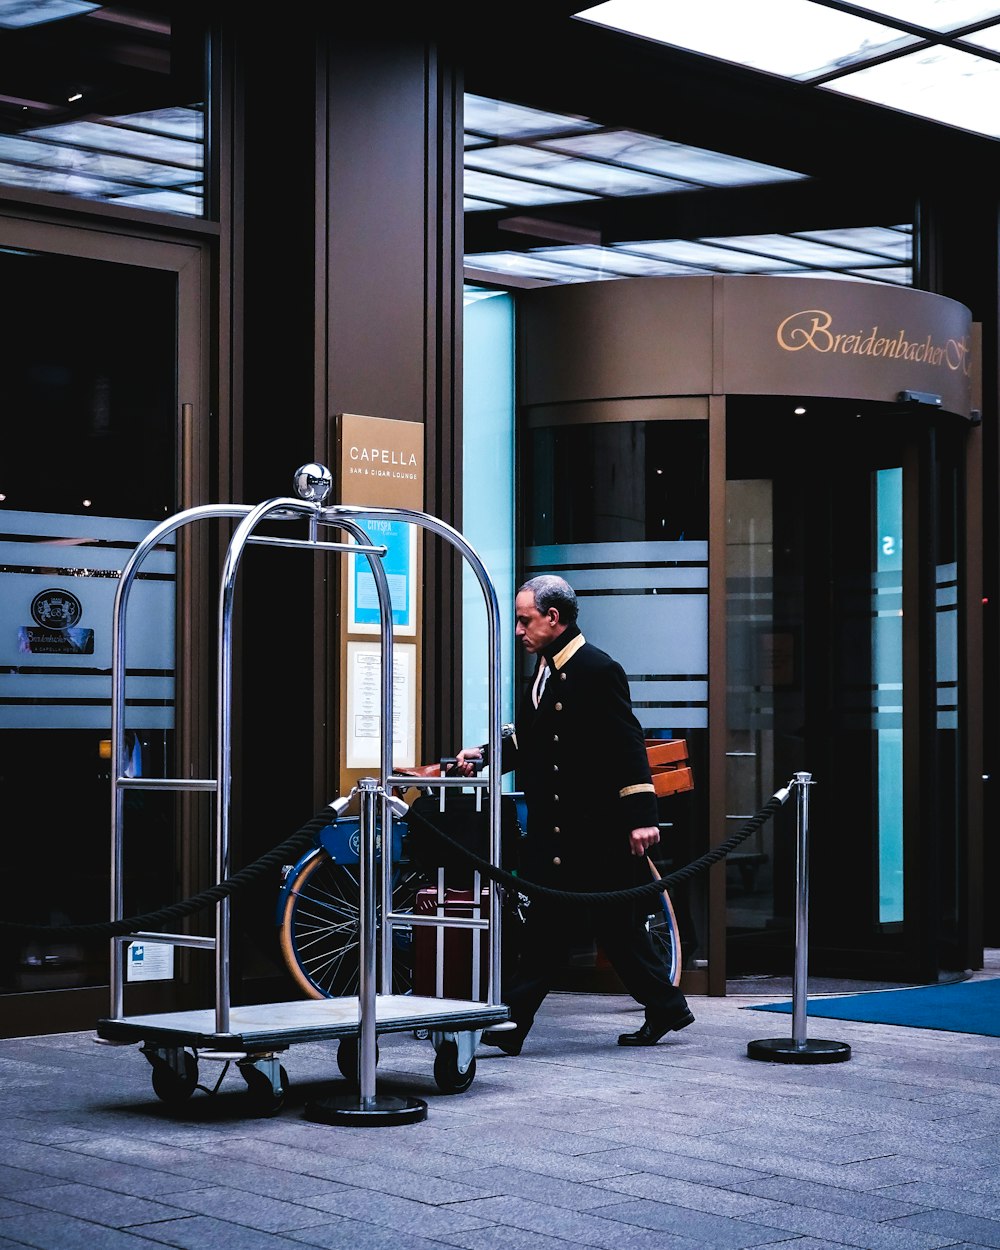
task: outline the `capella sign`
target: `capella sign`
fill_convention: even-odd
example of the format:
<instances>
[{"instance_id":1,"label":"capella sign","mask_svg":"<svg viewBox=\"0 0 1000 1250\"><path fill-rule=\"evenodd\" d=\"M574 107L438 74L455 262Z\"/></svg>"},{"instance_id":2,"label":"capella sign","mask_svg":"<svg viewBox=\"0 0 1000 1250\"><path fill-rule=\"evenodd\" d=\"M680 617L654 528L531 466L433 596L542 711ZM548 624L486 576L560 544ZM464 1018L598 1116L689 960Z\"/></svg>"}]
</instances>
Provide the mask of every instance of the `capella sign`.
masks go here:
<instances>
[{"instance_id":1,"label":"capella sign","mask_svg":"<svg viewBox=\"0 0 1000 1250\"><path fill-rule=\"evenodd\" d=\"M417 480L417 458L413 452L402 449L392 449L383 447L351 445L348 450L349 475L401 478Z\"/></svg>"},{"instance_id":2,"label":"capella sign","mask_svg":"<svg viewBox=\"0 0 1000 1250\"><path fill-rule=\"evenodd\" d=\"M966 338L950 338L942 342L935 342L929 334L918 340L909 340L904 330L888 334L882 333L877 325L866 331L839 332L835 329L833 315L825 310L807 309L793 313L779 323L776 333L777 343L784 351L795 352L808 348L819 353L874 357L923 363L968 375L970 370L969 357L970 346Z\"/></svg>"}]
</instances>

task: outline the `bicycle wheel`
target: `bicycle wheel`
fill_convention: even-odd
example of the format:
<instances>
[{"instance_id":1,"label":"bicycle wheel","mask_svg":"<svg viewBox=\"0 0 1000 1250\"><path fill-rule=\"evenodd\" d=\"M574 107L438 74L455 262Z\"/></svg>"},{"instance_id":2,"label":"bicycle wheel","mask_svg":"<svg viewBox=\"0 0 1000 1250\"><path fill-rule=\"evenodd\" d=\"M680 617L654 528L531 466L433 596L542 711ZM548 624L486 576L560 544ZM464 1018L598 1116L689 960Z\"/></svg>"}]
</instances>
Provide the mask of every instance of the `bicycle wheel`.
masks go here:
<instances>
[{"instance_id":1,"label":"bicycle wheel","mask_svg":"<svg viewBox=\"0 0 1000 1250\"><path fill-rule=\"evenodd\" d=\"M280 925L280 945L286 965L301 989L312 998L325 998L357 995L360 990L360 884L357 865L336 863L324 849L306 864L290 887ZM393 929L392 956L392 994L406 994L412 990L412 929L398 926ZM395 874L392 901L393 912L412 912L417 890L426 882L419 872L401 864ZM377 976L381 976L381 951L377 956ZM381 918L381 906L376 906L377 924Z\"/></svg>"},{"instance_id":2,"label":"bicycle wheel","mask_svg":"<svg viewBox=\"0 0 1000 1250\"><path fill-rule=\"evenodd\" d=\"M668 891L662 890L662 908L649 916L647 920L647 927L655 949L661 952L667 966L671 982L675 987L680 984L682 969L682 952L678 925Z\"/></svg>"}]
</instances>

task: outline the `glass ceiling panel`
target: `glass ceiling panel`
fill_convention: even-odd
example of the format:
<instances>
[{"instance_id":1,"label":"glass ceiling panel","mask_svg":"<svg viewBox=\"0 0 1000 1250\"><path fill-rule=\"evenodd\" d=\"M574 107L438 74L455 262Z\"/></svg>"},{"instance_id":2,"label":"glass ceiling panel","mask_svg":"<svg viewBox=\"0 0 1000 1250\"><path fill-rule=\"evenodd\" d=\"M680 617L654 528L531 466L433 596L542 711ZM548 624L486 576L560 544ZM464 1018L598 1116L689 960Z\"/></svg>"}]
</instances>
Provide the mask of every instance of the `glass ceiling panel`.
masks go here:
<instances>
[{"instance_id":1,"label":"glass ceiling panel","mask_svg":"<svg viewBox=\"0 0 1000 1250\"><path fill-rule=\"evenodd\" d=\"M609 0L576 13L577 18L702 54L799 80L808 80L917 42L917 37L881 23L816 4L809 0L767 0L766 20L762 20L761 6L742 0L698 0L697 4L664 3L660 0Z\"/></svg>"},{"instance_id":2,"label":"glass ceiling panel","mask_svg":"<svg viewBox=\"0 0 1000 1250\"><path fill-rule=\"evenodd\" d=\"M486 150L476 150L467 154L466 165L468 169L541 179L579 190L584 190L600 195L620 195L654 193L677 189L689 189L687 185L646 172L579 159L535 147L506 145Z\"/></svg>"},{"instance_id":3,"label":"glass ceiling panel","mask_svg":"<svg viewBox=\"0 0 1000 1250\"><path fill-rule=\"evenodd\" d=\"M1000 136L1000 63L944 46L937 46L857 71L822 85L823 89L904 111L995 138Z\"/></svg>"},{"instance_id":4,"label":"glass ceiling panel","mask_svg":"<svg viewBox=\"0 0 1000 1250\"><path fill-rule=\"evenodd\" d=\"M609 248L591 247L562 246L532 249L531 256L590 268L596 276L655 276L699 273L704 271L633 253L618 247Z\"/></svg>"},{"instance_id":5,"label":"glass ceiling panel","mask_svg":"<svg viewBox=\"0 0 1000 1250\"><path fill-rule=\"evenodd\" d=\"M953 31L977 22L1000 16L1000 5L979 0L852 0L855 7L867 10L874 14L939 32Z\"/></svg>"},{"instance_id":6,"label":"glass ceiling panel","mask_svg":"<svg viewBox=\"0 0 1000 1250\"><path fill-rule=\"evenodd\" d=\"M995 25L963 37L957 42L989 50L1000 52L1000 25Z\"/></svg>"},{"instance_id":7,"label":"glass ceiling panel","mask_svg":"<svg viewBox=\"0 0 1000 1250\"><path fill-rule=\"evenodd\" d=\"M775 271L784 267L773 257L756 256L748 252L741 252L706 241L696 240L670 239L627 244L628 249L683 264L695 265L722 272L759 272L763 270ZM796 268L795 263L790 261L786 263L788 269Z\"/></svg>"},{"instance_id":8,"label":"glass ceiling panel","mask_svg":"<svg viewBox=\"0 0 1000 1250\"><path fill-rule=\"evenodd\" d=\"M491 138L526 138L542 134L573 133L599 128L597 123L573 116L552 113L467 93L464 97L464 123L466 129Z\"/></svg>"},{"instance_id":9,"label":"glass ceiling panel","mask_svg":"<svg viewBox=\"0 0 1000 1250\"><path fill-rule=\"evenodd\" d=\"M597 275L594 270L538 259L531 254L514 252L480 253L466 259L466 268L497 273L504 276L539 278L562 282L592 281Z\"/></svg>"},{"instance_id":10,"label":"glass ceiling panel","mask_svg":"<svg viewBox=\"0 0 1000 1250\"><path fill-rule=\"evenodd\" d=\"M775 234L770 235L728 236L721 238L704 237L701 241L715 245L742 249L778 258L792 260L799 266L836 267L861 265L876 259L867 254L797 237Z\"/></svg>"},{"instance_id":11,"label":"glass ceiling panel","mask_svg":"<svg viewBox=\"0 0 1000 1250\"><path fill-rule=\"evenodd\" d=\"M865 226L771 235L616 242L607 246L572 244L466 254L467 272L495 276L495 282L514 286L604 280L653 275L755 274L837 276L910 285L911 227ZM742 186L803 179L805 175L685 145L651 135L549 114L560 134L538 132L513 144L476 139L478 146L465 152L465 211L516 208L630 193L633 184L628 180L615 184L608 180L618 172L649 177L660 193L674 188ZM567 190L566 182L586 174L594 194ZM575 136L565 133L569 122L582 128ZM480 114L491 111L481 97L476 105ZM492 112L504 114L502 104Z\"/></svg>"},{"instance_id":12,"label":"glass ceiling panel","mask_svg":"<svg viewBox=\"0 0 1000 1250\"><path fill-rule=\"evenodd\" d=\"M539 140L538 146L553 151L618 163L684 180L693 185L719 187L758 185L803 179L808 176L792 171L625 130L609 130L560 139Z\"/></svg>"},{"instance_id":13,"label":"glass ceiling panel","mask_svg":"<svg viewBox=\"0 0 1000 1250\"><path fill-rule=\"evenodd\" d=\"M490 211L509 207L510 206L497 201L470 197L466 195L463 200L463 211Z\"/></svg>"},{"instance_id":14,"label":"glass ceiling panel","mask_svg":"<svg viewBox=\"0 0 1000 1250\"><path fill-rule=\"evenodd\" d=\"M598 197L577 191L571 192L560 186L547 186L543 183L523 181L466 168L464 174L464 190L477 198L490 198L501 201L505 206L528 206L573 201L591 200Z\"/></svg>"},{"instance_id":15,"label":"glass ceiling panel","mask_svg":"<svg viewBox=\"0 0 1000 1250\"><path fill-rule=\"evenodd\" d=\"M912 254L912 237L906 229L873 226L825 230L792 232L794 237L853 247L872 253L877 257L888 257L909 262Z\"/></svg>"},{"instance_id":16,"label":"glass ceiling panel","mask_svg":"<svg viewBox=\"0 0 1000 1250\"><path fill-rule=\"evenodd\" d=\"M853 276L862 277L867 280L876 280L906 286L912 285L912 270L908 267L887 267L868 270L858 271L854 274L850 271L844 271L844 276Z\"/></svg>"}]
</instances>

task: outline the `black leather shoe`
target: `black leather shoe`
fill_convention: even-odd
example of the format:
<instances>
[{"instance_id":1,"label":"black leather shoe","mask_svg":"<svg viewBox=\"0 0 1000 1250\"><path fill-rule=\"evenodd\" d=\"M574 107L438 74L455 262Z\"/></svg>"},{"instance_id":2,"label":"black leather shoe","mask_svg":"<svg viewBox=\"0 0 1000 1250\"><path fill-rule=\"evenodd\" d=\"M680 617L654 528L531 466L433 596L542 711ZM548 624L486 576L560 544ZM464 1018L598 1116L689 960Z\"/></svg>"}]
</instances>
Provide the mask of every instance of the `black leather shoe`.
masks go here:
<instances>
[{"instance_id":1,"label":"black leather shoe","mask_svg":"<svg viewBox=\"0 0 1000 1250\"><path fill-rule=\"evenodd\" d=\"M665 1019L647 1020L637 1032L619 1035L618 1044L622 1046L653 1046L668 1032L680 1030L695 1022L695 1018L691 1011L685 1008L680 1012Z\"/></svg>"},{"instance_id":2,"label":"black leather shoe","mask_svg":"<svg viewBox=\"0 0 1000 1250\"><path fill-rule=\"evenodd\" d=\"M490 1030L483 1032L481 1040L482 1044L498 1048L510 1056L516 1056L520 1054L524 1040L524 1036L519 1029L511 1030L494 1031Z\"/></svg>"}]
</instances>

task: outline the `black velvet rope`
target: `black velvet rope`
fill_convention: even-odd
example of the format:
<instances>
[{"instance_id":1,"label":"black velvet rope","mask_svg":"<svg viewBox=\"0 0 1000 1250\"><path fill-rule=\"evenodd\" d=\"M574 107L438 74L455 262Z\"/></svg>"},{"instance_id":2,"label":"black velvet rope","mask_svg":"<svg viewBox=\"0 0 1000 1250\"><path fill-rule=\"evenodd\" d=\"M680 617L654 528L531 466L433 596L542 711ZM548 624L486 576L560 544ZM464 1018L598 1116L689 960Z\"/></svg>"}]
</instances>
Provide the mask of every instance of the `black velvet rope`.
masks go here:
<instances>
[{"instance_id":1,"label":"black velvet rope","mask_svg":"<svg viewBox=\"0 0 1000 1250\"><path fill-rule=\"evenodd\" d=\"M156 911L112 921L57 926L0 921L0 932L55 938L111 937L128 935L140 931L154 932L167 930L178 920L196 913L245 888L275 867L296 859L300 853L315 842L315 834L337 819L331 809L326 806L290 837L256 861L225 880L187 899ZM579 904L620 903L659 893L720 861L758 829L781 808L788 794L786 790L782 797L775 795L733 835L704 855L675 871L639 886L612 891L582 892L560 890L531 882L506 871L474 854L417 811L410 809L406 818L423 824L430 832L464 857L485 877L528 896L541 896Z\"/></svg>"},{"instance_id":2,"label":"black velvet rope","mask_svg":"<svg viewBox=\"0 0 1000 1250\"><path fill-rule=\"evenodd\" d=\"M57 926L0 921L0 931L20 933L29 936L43 936L63 938L124 936L140 931L166 931L178 920L196 913L248 886L276 867L296 860L301 852L314 843L316 833L337 819L331 809L327 807L316 814L294 834L262 857L225 880L187 899L152 912L112 921Z\"/></svg>"},{"instance_id":3,"label":"black velvet rope","mask_svg":"<svg viewBox=\"0 0 1000 1250\"><path fill-rule=\"evenodd\" d=\"M416 819L451 848L459 852L477 868L482 875L500 884L505 884L529 897L537 895L574 903L589 904L624 902L661 893L671 885L684 881L721 860L770 819L783 805L788 793L784 791L771 797L765 805L736 832L709 852L672 873L638 886L611 891L585 892L560 890L527 881L496 866L471 852L420 813L410 809L407 820Z\"/></svg>"}]
</instances>

